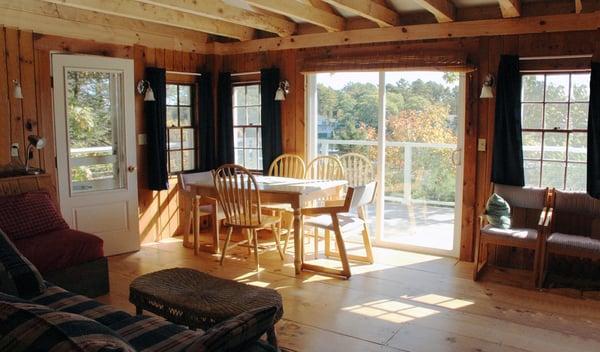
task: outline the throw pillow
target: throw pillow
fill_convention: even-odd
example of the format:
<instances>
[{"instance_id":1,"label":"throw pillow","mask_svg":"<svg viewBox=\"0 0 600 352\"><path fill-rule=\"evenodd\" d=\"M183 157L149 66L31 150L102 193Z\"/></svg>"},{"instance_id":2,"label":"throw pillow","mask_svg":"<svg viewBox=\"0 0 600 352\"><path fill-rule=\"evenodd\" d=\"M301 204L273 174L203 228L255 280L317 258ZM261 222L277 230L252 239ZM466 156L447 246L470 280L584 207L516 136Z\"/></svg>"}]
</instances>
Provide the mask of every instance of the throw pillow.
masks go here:
<instances>
[{"instance_id":1,"label":"throw pillow","mask_svg":"<svg viewBox=\"0 0 600 352\"><path fill-rule=\"evenodd\" d=\"M277 307L266 307L255 309L241 314L218 324L206 331L206 333L185 350L191 352L218 352L239 351L253 344L269 329L273 326L274 316L277 311Z\"/></svg>"},{"instance_id":2,"label":"throw pillow","mask_svg":"<svg viewBox=\"0 0 600 352\"><path fill-rule=\"evenodd\" d=\"M488 200L486 206L486 217L489 223L494 226L506 229L511 227L510 207L507 201L497 194L495 192Z\"/></svg>"},{"instance_id":3,"label":"throw pillow","mask_svg":"<svg viewBox=\"0 0 600 352\"><path fill-rule=\"evenodd\" d=\"M1 291L10 294L17 293L18 297L28 298L37 296L43 293L46 287L43 280L42 276L34 265L18 251L14 245L0 228L0 272L2 272L0 286Z\"/></svg>"},{"instance_id":4,"label":"throw pillow","mask_svg":"<svg viewBox=\"0 0 600 352\"><path fill-rule=\"evenodd\" d=\"M49 351L54 350L82 352L134 352L133 348L116 333L98 322L75 314L55 311L47 307L29 302L26 302L0 297L0 351Z\"/></svg>"},{"instance_id":5,"label":"throw pillow","mask_svg":"<svg viewBox=\"0 0 600 352\"><path fill-rule=\"evenodd\" d=\"M36 191L15 195L0 197L0 226L12 240L20 239L34 236L39 234L61 229L68 229L69 227L55 206L49 194L44 191Z\"/></svg>"}]
</instances>

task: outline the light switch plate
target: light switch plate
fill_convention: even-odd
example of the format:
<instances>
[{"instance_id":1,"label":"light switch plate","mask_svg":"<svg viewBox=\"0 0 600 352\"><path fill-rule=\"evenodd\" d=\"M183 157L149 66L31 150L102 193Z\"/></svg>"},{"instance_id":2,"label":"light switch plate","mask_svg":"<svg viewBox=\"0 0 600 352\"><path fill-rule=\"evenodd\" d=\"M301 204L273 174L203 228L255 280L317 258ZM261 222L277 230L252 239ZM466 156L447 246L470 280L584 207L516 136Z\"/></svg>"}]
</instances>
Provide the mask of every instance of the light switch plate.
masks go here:
<instances>
[{"instance_id":1,"label":"light switch plate","mask_svg":"<svg viewBox=\"0 0 600 352\"><path fill-rule=\"evenodd\" d=\"M483 152L487 151L486 150L486 139L482 138L479 138L478 141L478 145L477 150Z\"/></svg>"},{"instance_id":2,"label":"light switch plate","mask_svg":"<svg viewBox=\"0 0 600 352\"><path fill-rule=\"evenodd\" d=\"M17 143L13 143L11 146L11 157L18 157L19 155L19 144Z\"/></svg>"},{"instance_id":3,"label":"light switch plate","mask_svg":"<svg viewBox=\"0 0 600 352\"><path fill-rule=\"evenodd\" d=\"M137 137L138 141L138 145L146 145L147 141L147 135L145 134L138 134Z\"/></svg>"}]
</instances>

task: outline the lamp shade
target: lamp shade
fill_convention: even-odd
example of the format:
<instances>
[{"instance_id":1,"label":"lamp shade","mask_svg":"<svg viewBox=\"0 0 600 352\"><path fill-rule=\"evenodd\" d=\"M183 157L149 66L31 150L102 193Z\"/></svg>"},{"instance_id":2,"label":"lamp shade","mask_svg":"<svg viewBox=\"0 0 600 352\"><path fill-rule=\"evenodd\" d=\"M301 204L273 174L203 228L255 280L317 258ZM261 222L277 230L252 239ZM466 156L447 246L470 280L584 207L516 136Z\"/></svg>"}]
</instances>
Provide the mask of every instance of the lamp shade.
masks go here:
<instances>
[{"instance_id":1,"label":"lamp shade","mask_svg":"<svg viewBox=\"0 0 600 352\"><path fill-rule=\"evenodd\" d=\"M37 149L43 149L46 143L46 139L42 137L35 135L29 135L28 138L30 145Z\"/></svg>"},{"instance_id":2,"label":"lamp shade","mask_svg":"<svg viewBox=\"0 0 600 352\"><path fill-rule=\"evenodd\" d=\"M274 100L277 101L284 101L285 99L285 94L284 90L280 87L276 90L276 92Z\"/></svg>"},{"instance_id":3,"label":"lamp shade","mask_svg":"<svg viewBox=\"0 0 600 352\"><path fill-rule=\"evenodd\" d=\"M24 97L22 93L22 90L21 86L19 82L15 80L13 80L14 85L14 89L13 94L14 94L14 98L19 99L23 99Z\"/></svg>"},{"instance_id":4,"label":"lamp shade","mask_svg":"<svg viewBox=\"0 0 600 352\"><path fill-rule=\"evenodd\" d=\"M145 93L144 100L145 101L155 101L155 97L152 89L148 84L148 86Z\"/></svg>"},{"instance_id":5,"label":"lamp shade","mask_svg":"<svg viewBox=\"0 0 600 352\"><path fill-rule=\"evenodd\" d=\"M492 87L487 85L483 85L480 96L480 98L492 98L494 97L492 89Z\"/></svg>"}]
</instances>

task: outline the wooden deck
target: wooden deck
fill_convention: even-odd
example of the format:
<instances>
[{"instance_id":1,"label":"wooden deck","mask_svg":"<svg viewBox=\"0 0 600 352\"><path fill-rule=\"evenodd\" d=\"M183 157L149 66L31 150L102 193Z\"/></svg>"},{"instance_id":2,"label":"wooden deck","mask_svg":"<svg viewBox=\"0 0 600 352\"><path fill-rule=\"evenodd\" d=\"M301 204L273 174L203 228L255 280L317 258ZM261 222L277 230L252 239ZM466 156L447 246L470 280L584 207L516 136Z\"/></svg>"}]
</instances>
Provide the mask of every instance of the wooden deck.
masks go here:
<instances>
[{"instance_id":1,"label":"wooden deck","mask_svg":"<svg viewBox=\"0 0 600 352\"><path fill-rule=\"evenodd\" d=\"M172 240L146 245L139 252L110 258L111 294L100 299L105 302L116 305L133 313L133 307L128 301L128 286L131 280L144 273L172 267L190 267L218 276L278 290L283 295L285 314L277 328L281 345L291 350L302 351L543 351L600 351L600 301L588 298L566 296L553 293L513 287L491 282L476 283L471 280L472 265L451 259L379 248L375 248L376 263L372 265L355 264L352 268L353 276L348 281L305 272L299 277L294 276L291 248L284 264L274 250L261 255L261 272L253 272L254 262L244 249L233 250L235 256L226 258L224 267L220 267L215 256L204 252L195 258L191 249L184 249L179 240Z\"/></svg>"}]
</instances>

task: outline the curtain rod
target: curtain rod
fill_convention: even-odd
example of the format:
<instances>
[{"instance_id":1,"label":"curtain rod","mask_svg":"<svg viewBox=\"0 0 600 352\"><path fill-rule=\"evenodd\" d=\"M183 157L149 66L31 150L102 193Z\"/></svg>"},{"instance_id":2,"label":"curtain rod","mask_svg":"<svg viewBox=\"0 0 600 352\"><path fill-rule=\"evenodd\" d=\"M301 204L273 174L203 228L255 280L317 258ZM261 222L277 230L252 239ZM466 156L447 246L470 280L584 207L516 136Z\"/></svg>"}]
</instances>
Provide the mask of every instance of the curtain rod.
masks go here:
<instances>
[{"instance_id":1,"label":"curtain rod","mask_svg":"<svg viewBox=\"0 0 600 352\"><path fill-rule=\"evenodd\" d=\"M520 57L519 60L521 61L542 60L563 59L568 59L587 58L591 58L594 56L591 54L585 54L583 55L576 55L556 56L549 56L529 57Z\"/></svg>"},{"instance_id":2,"label":"curtain rod","mask_svg":"<svg viewBox=\"0 0 600 352\"><path fill-rule=\"evenodd\" d=\"M183 75L194 76L200 76L203 74L191 72L169 71L166 71L167 74Z\"/></svg>"}]
</instances>

